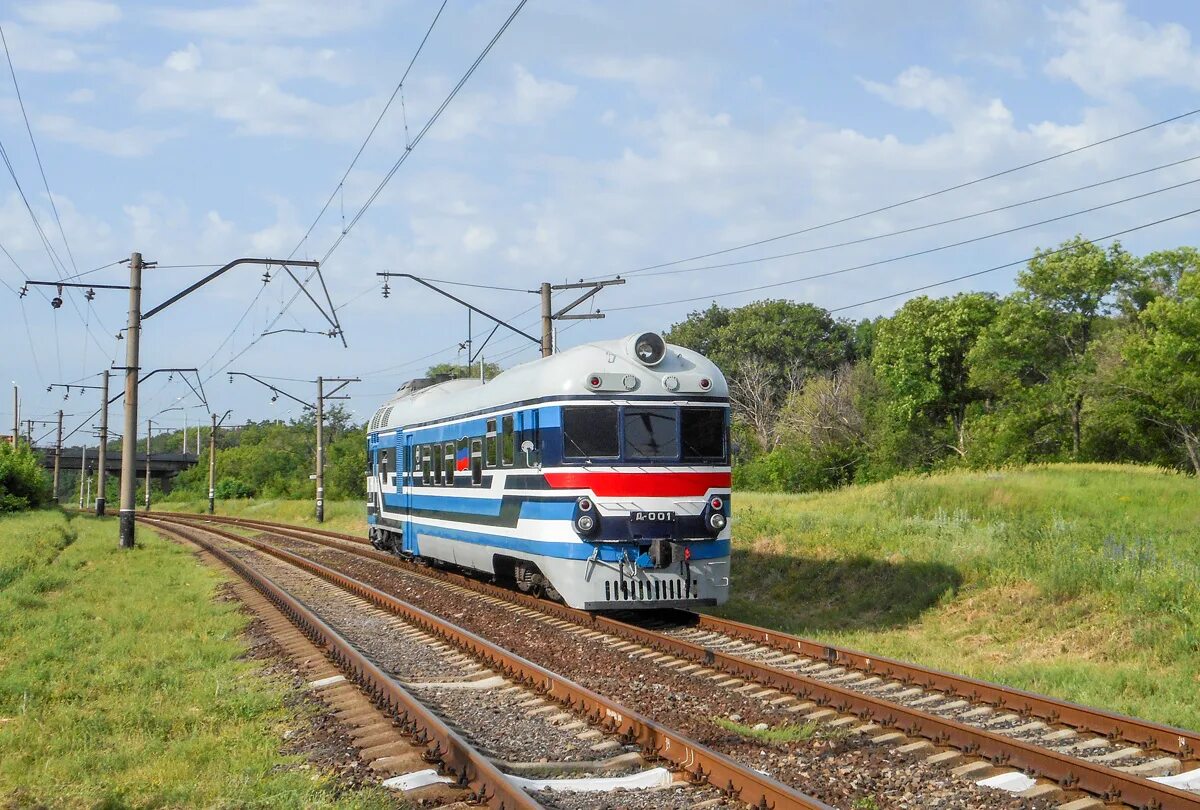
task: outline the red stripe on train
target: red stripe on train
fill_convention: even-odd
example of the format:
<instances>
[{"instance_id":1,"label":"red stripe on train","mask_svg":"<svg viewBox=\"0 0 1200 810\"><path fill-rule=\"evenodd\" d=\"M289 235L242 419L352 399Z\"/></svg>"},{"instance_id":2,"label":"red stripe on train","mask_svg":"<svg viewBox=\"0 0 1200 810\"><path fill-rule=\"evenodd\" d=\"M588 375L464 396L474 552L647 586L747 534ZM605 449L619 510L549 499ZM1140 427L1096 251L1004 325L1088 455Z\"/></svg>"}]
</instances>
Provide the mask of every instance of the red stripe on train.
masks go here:
<instances>
[{"instance_id":1,"label":"red stripe on train","mask_svg":"<svg viewBox=\"0 0 1200 810\"><path fill-rule=\"evenodd\" d=\"M614 473L604 472L569 473L544 472L545 477L551 488L578 489L589 489L598 497L630 496L665 497L703 496L712 488L731 488L731 473L678 472L674 473Z\"/></svg>"}]
</instances>

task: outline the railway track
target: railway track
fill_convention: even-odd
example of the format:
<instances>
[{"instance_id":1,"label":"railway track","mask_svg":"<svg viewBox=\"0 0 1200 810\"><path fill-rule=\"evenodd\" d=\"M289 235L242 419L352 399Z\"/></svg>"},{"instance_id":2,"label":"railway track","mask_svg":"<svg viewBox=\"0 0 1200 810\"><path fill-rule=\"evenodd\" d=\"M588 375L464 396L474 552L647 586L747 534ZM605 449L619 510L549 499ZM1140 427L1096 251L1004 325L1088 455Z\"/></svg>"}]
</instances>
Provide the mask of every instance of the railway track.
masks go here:
<instances>
[{"instance_id":1,"label":"railway track","mask_svg":"<svg viewBox=\"0 0 1200 810\"><path fill-rule=\"evenodd\" d=\"M464 800L505 808L546 808L606 807L606 792L623 788L618 807L678 809L707 807L828 808L825 804L715 752L681 734L411 604L300 555L208 525L166 517L140 518L148 526L199 546L256 588L327 654L391 722L368 724L364 755L385 754L372 765L388 771L413 762L395 754L395 742L380 741L396 726L415 742L424 759L438 766L432 778L428 767L392 777L393 783L451 782L465 789Z\"/></svg>"},{"instance_id":2,"label":"railway track","mask_svg":"<svg viewBox=\"0 0 1200 810\"><path fill-rule=\"evenodd\" d=\"M363 539L335 532L244 519L210 518L370 559L557 622L568 622L593 634L598 642L624 652L640 647L682 663L669 665L671 669L712 678L711 682L791 712L795 716L855 730L945 764L955 764L960 775L1023 792L1027 796L1055 797L1071 808L1116 804L1142 808L1200 807L1199 735L923 667L884 659L702 614L675 613L646 624L593 615L505 590L456 574L430 571L374 550ZM175 520L205 520L207 516L171 515Z\"/></svg>"}]
</instances>

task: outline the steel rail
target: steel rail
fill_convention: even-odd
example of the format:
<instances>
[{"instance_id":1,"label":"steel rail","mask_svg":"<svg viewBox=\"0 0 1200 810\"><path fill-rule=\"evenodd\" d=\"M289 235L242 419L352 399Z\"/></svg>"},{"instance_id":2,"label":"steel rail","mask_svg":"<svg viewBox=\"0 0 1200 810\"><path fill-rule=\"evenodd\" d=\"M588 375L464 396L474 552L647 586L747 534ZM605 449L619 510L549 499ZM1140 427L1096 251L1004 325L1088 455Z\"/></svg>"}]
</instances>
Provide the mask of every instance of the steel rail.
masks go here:
<instances>
[{"instance_id":1,"label":"steel rail","mask_svg":"<svg viewBox=\"0 0 1200 810\"><path fill-rule=\"evenodd\" d=\"M322 564L264 542L207 526L196 526L194 520L183 520L184 524L251 547L311 573L446 640L506 675L582 714L593 723L604 727L630 744L635 744L651 757L668 761L685 773L694 784L707 783L751 806L765 810L833 810L828 805L771 777L753 770L619 704L500 647L487 640L400 599ZM159 512L156 518L138 517L150 523L170 523L173 519L199 517L201 523L210 516L183 516Z\"/></svg>"},{"instance_id":2,"label":"steel rail","mask_svg":"<svg viewBox=\"0 0 1200 810\"><path fill-rule=\"evenodd\" d=\"M1148 810L1165 807L1200 808L1200 795L1179 790L1103 765L1067 755L986 730L799 674L746 659L612 618L583 611L492 586L460 575L437 575L369 547L368 541L344 534L242 518L218 518L223 522L262 528L292 537L333 547L340 546L305 534L368 547L351 552L429 577L448 580L488 596L500 596L536 610L621 637L795 695L822 705L946 745L1004 766L1037 774L1065 787ZM1043 701L1073 708L1086 718L1095 710L1036 695ZM1161 732L1181 735L1181 750L1195 734L1159 725ZM1151 727L1156 724L1110 715L1116 718ZM774 632L745 625L760 636ZM178 517L203 520L212 516L182 515ZM1019 692L992 684L986 684L997 691ZM894 662L901 671L910 666ZM787 638L787 634L773 634L778 638ZM827 651L819 657L829 660ZM1083 722L1077 728L1089 727Z\"/></svg>"},{"instance_id":3,"label":"steel rail","mask_svg":"<svg viewBox=\"0 0 1200 810\"><path fill-rule=\"evenodd\" d=\"M254 570L225 550L202 539L183 534L168 522L139 517L140 521L202 547L258 590L279 609L312 641L324 650L349 679L363 688L375 703L392 716L395 722L421 746L433 746L425 755L430 762L439 762L458 776L460 785L469 785L474 792L473 799L502 810L543 810L543 806L514 784L482 754L477 751L327 624L263 573ZM191 531L213 531L189 525Z\"/></svg>"}]
</instances>

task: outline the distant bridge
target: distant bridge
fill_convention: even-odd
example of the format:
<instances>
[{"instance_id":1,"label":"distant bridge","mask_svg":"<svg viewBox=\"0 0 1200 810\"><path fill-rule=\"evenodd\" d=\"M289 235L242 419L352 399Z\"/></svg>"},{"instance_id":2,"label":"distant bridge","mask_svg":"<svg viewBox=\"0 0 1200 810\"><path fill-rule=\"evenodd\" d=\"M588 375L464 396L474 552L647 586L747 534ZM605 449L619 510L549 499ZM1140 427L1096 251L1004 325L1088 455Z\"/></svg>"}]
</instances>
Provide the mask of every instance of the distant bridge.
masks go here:
<instances>
[{"instance_id":1,"label":"distant bridge","mask_svg":"<svg viewBox=\"0 0 1200 810\"><path fill-rule=\"evenodd\" d=\"M151 453L150 458L150 472L152 479L168 480L198 463L198 456L190 453ZM60 460L60 469L65 471L80 470L82 454L81 448L63 448ZM106 456L105 469L111 475L119 474L121 467L121 452L109 450ZM45 469L54 469L54 453L52 448L37 448L41 464ZM86 463L94 472L97 468L98 450L94 446L87 449ZM146 454L137 454L135 467L138 477L144 477L146 468Z\"/></svg>"}]
</instances>

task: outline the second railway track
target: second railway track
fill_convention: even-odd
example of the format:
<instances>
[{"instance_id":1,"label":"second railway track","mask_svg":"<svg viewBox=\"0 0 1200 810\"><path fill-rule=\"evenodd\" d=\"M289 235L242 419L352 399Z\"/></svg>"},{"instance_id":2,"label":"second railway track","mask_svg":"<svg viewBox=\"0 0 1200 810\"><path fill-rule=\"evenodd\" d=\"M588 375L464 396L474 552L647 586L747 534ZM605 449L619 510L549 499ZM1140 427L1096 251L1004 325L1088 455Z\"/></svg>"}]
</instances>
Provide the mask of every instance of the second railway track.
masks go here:
<instances>
[{"instance_id":1,"label":"second railway track","mask_svg":"<svg viewBox=\"0 0 1200 810\"><path fill-rule=\"evenodd\" d=\"M334 532L254 520L163 513L161 517L189 522L211 520L272 533L279 542L306 542L314 557L351 555L506 606L545 624L572 624L593 634L598 649L624 657L650 659L670 673L665 683L682 675L689 679L704 678L765 711L748 710L743 716L778 722L804 717L897 745L906 755L921 754L934 761L956 764L959 775L981 780L988 777L1020 787L1019 771L1041 780L1023 795L1079 808L1112 803L1141 808L1200 807L1196 761L1200 735L991 684L821 644L785 634L702 615L678 614L649 623L632 623L582 612L508 591L460 575L430 571L374 550L359 538ZM773 772L781 763L763 761Z\"/></svg>"}]
</instances>

